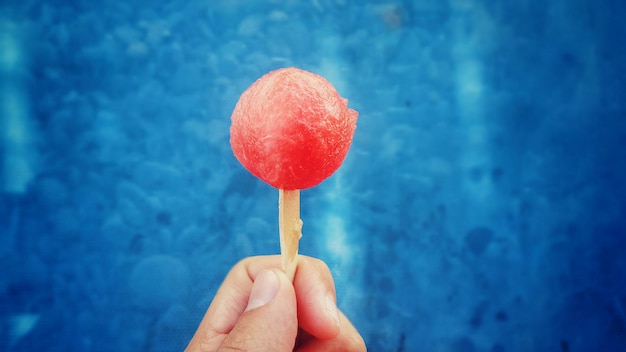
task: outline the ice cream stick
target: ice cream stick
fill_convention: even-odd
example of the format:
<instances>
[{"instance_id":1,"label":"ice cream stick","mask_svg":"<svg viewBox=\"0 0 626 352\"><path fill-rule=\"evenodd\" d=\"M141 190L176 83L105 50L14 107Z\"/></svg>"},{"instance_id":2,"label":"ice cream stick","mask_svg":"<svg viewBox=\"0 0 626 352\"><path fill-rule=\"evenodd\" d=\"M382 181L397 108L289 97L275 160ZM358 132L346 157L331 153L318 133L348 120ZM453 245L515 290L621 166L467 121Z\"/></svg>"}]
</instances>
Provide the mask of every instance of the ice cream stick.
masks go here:
<instances>
[{"instance_id":1,"label":"ice cream stick","mask_svg":"<svg viewBox=\"0 0 626 352\"><path fill-rule=\"evenodd\" d=\"M290 280L293 281L297 265L298 243L302 235L301 231L303 223L300 217L300 190L287 190L279 189L279 222L280 244L282 268Z\"/></svg>"}]
</instances>

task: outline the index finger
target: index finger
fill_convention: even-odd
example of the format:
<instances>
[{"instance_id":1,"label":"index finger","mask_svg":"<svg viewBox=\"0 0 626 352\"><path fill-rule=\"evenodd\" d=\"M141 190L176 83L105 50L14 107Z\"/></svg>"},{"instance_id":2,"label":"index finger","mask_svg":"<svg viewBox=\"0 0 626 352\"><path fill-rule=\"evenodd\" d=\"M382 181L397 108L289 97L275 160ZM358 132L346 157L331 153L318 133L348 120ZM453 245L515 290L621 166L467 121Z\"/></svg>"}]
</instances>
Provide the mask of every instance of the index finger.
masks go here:
<instances>
[{"instance_id":1,"label":"index finger","mask_svg":"<svg viewBox=\"0 0 626 352\"><path fill-rule=\"evenodd\" d=\"M321 339L331 339L335 337L339 334L340 325L339 318L339 312L336 306L336 293L333 278L327 265L322 261L315 258L304 256L299 256L298 266L294 280L294 287L296 292L299 324L306 332L315 337Z\"/></svg>"}]
</instances>

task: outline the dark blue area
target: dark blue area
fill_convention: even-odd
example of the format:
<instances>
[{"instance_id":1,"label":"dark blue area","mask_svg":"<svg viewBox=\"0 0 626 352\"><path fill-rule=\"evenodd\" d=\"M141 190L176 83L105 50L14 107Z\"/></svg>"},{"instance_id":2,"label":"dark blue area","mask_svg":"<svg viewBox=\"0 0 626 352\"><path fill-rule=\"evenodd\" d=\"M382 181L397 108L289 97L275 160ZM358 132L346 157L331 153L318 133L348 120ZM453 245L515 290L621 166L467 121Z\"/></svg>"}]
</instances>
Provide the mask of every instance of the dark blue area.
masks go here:
<instances>
[{"instance_id":1,"label":"dark blue area","mask_svg":"<svg viewBox=\"0 0 626 352\"><path fill-rule=\"evenodd\" d=\"M360 114L354 143L342 168L320 186L302 192L303 236L300 253L325 259L335 276L340 307L359 329L371 351L562 351L626 351L626 21L623 1L558 0L554 1L377 1L321 0L309 2L261 1L250 3L235 1L51 1L25 0L0 6L0 351L181 351L192 335L229 267L246 256L278 253L276 191L247 173L233 157L229 144L229 116L241 92L261 75L280 67L295 66L321 74L329 80Z\"/></svg>"}]
</instances>

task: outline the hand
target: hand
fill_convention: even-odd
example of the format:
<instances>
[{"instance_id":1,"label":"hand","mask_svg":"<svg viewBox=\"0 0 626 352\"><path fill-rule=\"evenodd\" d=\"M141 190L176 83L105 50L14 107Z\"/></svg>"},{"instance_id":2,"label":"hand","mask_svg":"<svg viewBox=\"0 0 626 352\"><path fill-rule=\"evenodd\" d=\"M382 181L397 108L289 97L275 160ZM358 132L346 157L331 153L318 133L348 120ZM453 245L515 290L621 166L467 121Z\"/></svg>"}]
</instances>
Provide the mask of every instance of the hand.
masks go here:
<instances>
[{"instance_id":1,"label":"hand","mask_svg":"<svg viewBox=\"0 0 626 352\"><path fill-rule=\"evenodd\" d=\"M243 351L309 352L316 351L367 351L363 339L347 318L336 306L336 294L332 276L326 264L320 260L300 255L293 285L280 268L280 256L263 256L246 258L233 267L223 282L201 322L198 329L187 347L186 352Z\"/></svg>"}]
</instances>

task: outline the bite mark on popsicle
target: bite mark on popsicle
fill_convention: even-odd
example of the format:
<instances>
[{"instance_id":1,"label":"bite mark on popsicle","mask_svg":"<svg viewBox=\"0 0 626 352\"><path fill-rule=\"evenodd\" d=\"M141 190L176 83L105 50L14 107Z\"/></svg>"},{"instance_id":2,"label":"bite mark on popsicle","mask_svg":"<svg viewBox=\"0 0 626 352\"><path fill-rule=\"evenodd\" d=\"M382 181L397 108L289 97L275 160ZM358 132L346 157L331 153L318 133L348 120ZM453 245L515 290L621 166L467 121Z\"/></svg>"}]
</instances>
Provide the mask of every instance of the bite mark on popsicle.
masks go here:
<instances>
[{"instance_id":1,"label":"bite mark on popsicle","mask_svg":"<svg viewBox=\"0 0 626 352\"><path fill-rule=\"evenodd\" d=\"M342 163L349 149L356 127L358 112L347 107L347 100L341 97L330 83L321 76L295 68L286 68L273 71L260 78L243 92L231 116L231 146L235 156L247 170L267 183L279 189L279 224L281 249L284 270L291 279L295 272L298 243L301 236L302 222L300 218L300 190L312 187L320 183L334 173Z\"/></svg>"}]
</instances>

